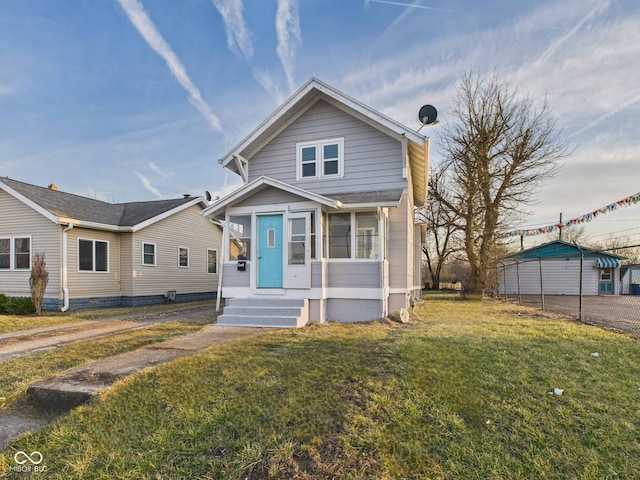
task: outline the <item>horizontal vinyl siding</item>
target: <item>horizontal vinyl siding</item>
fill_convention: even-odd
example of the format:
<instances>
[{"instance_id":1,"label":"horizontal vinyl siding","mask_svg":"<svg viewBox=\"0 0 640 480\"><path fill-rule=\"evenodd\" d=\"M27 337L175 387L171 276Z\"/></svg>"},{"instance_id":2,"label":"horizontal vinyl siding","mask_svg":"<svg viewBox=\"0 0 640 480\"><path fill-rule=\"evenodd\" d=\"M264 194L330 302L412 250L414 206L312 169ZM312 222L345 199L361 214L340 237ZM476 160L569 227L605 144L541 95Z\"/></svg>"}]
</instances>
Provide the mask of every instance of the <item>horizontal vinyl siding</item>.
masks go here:
<instances>
[{"instance_id":1,"label":"horizontal vinyl siding","mask_svg":"<svg viewBox=\"0 0 640 480\"><path fill-rule=\"evenodd\" d=\"M234 205L234 208L238 207L251 206L249 207L282 204L293 203L307 200L295 195L272 187L268 187L253 195L249 198L242 201Z\"/></svg>"},{"instance_id":2,"label":"horizontal vinyl siding","mask_svg":"<svg viewBox=\"0 0 640 480\"><path fill-rule=\"evenodd\" d=\"M61 227L2 190L0 190L0 237L31 237L31 252L32 256L37 253L44 253L49 279L45 294L45 298L59 299L61 294L61 262L60 258L61 246ZM29 283L30 271L26 270L16 271L0 270L0 292L8 296L31 296Z\"/></svg>"},{"instance_id":3,"label":"horizontal vinyl siding","mask_svg":"<svg viewBox=\"0 0 640 480\"><path fill-rule=\"evenodd\" d=\"M580 273L580 259L542 260L542 268L543 290L546 295L579 295ZM507 294L518 294L518 276L519 278L520 294L541 294L540 279L540 265L538 261L527 261L518 264L517 269L515 264L510 264L503 268L498 269L500 292L505 295L505 284ZM594 267L595 261L585 259L583 266L583 295L597 295L599 284L599 271Z\"/></svg>"},{"instance_id":4,"label":"horizontal vinyl siding","mask_svg":"<svg viewBox=\"0 0 640 480\"><path fill-rule=\"evenodd\" d=\"M380 300L365 300L343 299L327 299L327 317L328 321L336 321L345 323L356 322L364 322L374 320L381 317L381 304Z\"/></svg>"},{"instance_id":5,"label":"horizontal vinyl siding","mask_svg":"<svg viewBox=\"0 0 640 480\"><path fill-rule=\"evenodd\" d=\"M392 138L324 101L319 101L249 160L249 181L265 175L320 194L372 191L403 188L407 186L407 180L402 178L404 164L402 156L402 143ZM296 180L296 143L324 140L332 138L344 138L344 177L337 178Z\"/></svg>"},{"instance_id":6,"label":"horizontal vinyl siding","mask_svg":"<svg viewBox=\"0 0 640 480\"><path fill-rule=\"evenodd\" d=\"M76 227L68 232L68 285L70 298L111 297L120 295L120 235L116 233L93 230ZM78 239L108 241L108 257L109 263L108 272L87 272L78 270Z\"/></svg>"},{"instance_id":7,"label":"horizontal vinyl siding","mask_svg":"<svg viewBox=\"0 0 640 480\"><path fill-rule=\"evenodd\" d=\"M207 249L218 250L218 273L220 268L221 252L221 242L220 229L201 214L200 206L193 206L185 210L160 221L133 234L132 250L133 280L133 296L139 296L163 294L169 290L174 290L179 294L217 291L218 274L207 274ZM147 266L142 264L142 243L152 243L156 245L156 266ZM189 268L178 266L178 247L185 247L189 249Z\"/></svg>"},{"instance_id":8,"label":"horizontal vinyl siding","mask_svg":"<svg viewBox=\"0 0 640 480\"><path fill-rule=\"evenodd\" d=\"M412 214L412 209L408 203L408 195L404 194L398 208L393 208L389 209L389 237L388 241L389 259L389 284L390 288L401 288L405 289L413 285L412 264L410 256L411 246L409 231L410 225L409 220L413 221Z\"/></svg>"},{"instance_id":9,"label":"horizontal vinyl siding","mask_svg":"<svg viewBox=\"0 0 640 480\"><path fill-rule=\"evenodd\" d=\"M329 262L326 263L327 273L327 286L333 288L381 288L380 271L381 267L380 262L357 261L351 262Z\"/></svg>"},{"instance_id":10,"label":"horizontal vinyl siding","mask_svg":"<svg viewBox=\"0 0 640 480\"><path fill-rule=\"evenodd\" d=\"M121 261L121 269L122 273L121 278L121 292L122 296L133 296L133 277L131 273L132 271L132 264L133 252L132 250L134 238L134 233L122 233L120 239Z\"/></svg>"}]
</instances>

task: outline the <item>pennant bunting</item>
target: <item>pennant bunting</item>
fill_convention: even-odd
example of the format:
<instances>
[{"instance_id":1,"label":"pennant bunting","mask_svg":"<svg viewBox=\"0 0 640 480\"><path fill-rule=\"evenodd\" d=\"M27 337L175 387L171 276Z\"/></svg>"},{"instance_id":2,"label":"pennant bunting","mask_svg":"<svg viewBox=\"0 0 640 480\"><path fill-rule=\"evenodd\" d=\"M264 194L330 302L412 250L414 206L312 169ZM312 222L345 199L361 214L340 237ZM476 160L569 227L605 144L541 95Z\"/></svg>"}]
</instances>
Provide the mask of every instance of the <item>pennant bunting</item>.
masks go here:
<instances>
[{"instance_id":1,"label":"pennant bunting","mask_svg":"<svg viewBox=\"0 0 640 480\"><path fill-rule=\"evenodd\" d=\"M640 203L640 192L611 204L567 221L543 227L532 229L521 229L505 232L498 233L495 238L503 239L520 236L530 236L550 233L559 229L592 221L600 215L616 210L622 207L626 207Z\"/></svg>"}]
</instances>

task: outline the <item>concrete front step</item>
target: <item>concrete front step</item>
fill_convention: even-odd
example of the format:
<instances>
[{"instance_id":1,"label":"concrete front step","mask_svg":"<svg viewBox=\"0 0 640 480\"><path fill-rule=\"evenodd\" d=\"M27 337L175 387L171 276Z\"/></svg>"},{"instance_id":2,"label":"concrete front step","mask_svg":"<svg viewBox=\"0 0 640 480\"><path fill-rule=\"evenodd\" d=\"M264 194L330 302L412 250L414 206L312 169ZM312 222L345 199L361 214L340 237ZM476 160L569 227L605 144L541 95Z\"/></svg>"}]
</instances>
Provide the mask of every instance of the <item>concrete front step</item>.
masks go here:
<instances>
[{"instance_id":1,"label":"concrete front step","mask_svg":"<svg viewBox=\"0 0 640 480\"><path fill-rule=\"evenodd\" d=\"M260 298L228 298L223 313L217 320L217 325L260 327L293 328L302 327L308 323L308 301L304 299Z\"/></svg>"}]
</instances>

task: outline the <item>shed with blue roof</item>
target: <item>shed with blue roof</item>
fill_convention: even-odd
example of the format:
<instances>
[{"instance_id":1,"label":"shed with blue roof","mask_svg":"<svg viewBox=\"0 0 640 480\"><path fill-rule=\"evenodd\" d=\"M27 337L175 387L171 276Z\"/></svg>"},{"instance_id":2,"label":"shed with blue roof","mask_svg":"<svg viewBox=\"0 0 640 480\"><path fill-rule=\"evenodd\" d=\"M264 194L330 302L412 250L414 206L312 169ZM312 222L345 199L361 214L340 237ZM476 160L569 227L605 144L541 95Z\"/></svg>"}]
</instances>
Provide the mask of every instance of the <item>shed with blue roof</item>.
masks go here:
<instances>
[{"instance_id":1,"label":"shed with blue roof","mask_svg":"<svg viewBox=\"0 0 640 480\"><path fill-rule=\"evenodd\" d=\"M582 269L582 295L617 295L621 293L620 270L621 262L625 257L558 240L524 250L506 258L499 264L498 273L499 291L501 295L533 294L538 295L542 292L549 295L578 295L580 292L581 274Z\"/></svg>"}]
</instances>

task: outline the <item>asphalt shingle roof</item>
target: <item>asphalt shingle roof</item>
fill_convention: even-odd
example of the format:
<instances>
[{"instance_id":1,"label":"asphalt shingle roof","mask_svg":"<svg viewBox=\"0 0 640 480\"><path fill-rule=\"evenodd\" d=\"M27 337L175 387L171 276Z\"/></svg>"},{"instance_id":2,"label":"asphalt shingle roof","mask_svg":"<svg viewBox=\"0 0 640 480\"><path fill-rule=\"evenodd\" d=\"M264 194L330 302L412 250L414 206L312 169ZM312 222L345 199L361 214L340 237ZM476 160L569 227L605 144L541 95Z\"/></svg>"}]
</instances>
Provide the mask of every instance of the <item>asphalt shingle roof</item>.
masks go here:
<instances>
[{"instance_id":1,"label":"asphalt shingle roof","mask_svg":"<svg viewBox=\"0 0 640 480\"><path fill-rule=\"evenodd\" d=\"M58 217L121 227L131 227L194 200L193 197L175 199L122 203L110 203L22 182L4 177L0 181L36 204Z\"/></svg>"}]
</instances>

